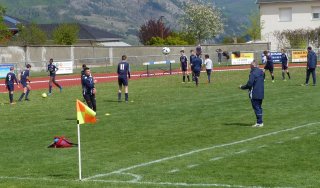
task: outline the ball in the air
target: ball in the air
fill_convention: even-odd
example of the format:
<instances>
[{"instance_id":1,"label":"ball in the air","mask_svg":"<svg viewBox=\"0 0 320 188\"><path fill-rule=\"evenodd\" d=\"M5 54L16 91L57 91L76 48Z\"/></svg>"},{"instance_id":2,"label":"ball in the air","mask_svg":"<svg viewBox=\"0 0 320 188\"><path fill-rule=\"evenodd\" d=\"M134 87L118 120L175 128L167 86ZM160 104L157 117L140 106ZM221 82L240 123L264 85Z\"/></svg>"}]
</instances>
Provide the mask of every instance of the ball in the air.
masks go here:
<instances>
[{"instance_id":1,"label":"ball in the air","mask_svg":"<svg viewBox=\"0 0 320 188\"><path fill-rule=\"evenodd\" d=\"M44 98L48 97L47 96L47 94L46 93L42 93L41 97L42 96Z\"/></svg>"},{"instance_id":2,"label":"ball in the air","mask_svg":"<svg viewBox=\"0 0 320 188\"><path fill-rule=\"evenodd\" d=\"M170 52L170 48L166 47L165 46L162 50L162 52L164 55L168 55Z\"/></svg>"}]
</instances>

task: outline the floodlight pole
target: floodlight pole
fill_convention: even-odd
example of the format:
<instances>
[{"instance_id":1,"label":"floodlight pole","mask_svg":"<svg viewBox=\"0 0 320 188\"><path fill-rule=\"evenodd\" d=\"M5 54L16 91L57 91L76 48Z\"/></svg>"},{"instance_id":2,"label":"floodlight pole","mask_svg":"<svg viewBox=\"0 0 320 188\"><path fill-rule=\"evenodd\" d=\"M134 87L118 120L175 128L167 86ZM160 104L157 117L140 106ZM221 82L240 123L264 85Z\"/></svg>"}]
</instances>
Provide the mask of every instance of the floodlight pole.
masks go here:
<instances>
[{"instance_id":1,"label":"floodlight pole","mask_svg":"<svg viewBox=\"0 0 320 188\"><path fill-rule=\"evenodd\" d=\"M81 161L81 152L80 137L80 127L79 120L77 120L77 124L78 140L78 151L79 167L79 179L81 182L82 178Z\"/></svg>"}]
</instances>

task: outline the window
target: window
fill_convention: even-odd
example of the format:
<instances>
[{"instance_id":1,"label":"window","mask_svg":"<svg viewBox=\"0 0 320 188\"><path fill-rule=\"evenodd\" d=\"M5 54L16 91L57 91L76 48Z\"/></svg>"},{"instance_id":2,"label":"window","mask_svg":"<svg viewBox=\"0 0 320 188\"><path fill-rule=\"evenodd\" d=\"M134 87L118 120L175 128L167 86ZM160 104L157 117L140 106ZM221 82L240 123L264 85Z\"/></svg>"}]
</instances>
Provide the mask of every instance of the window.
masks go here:
<instances>
[{"instance_id":1,"label":"window","mask_svg":"<svg viewBox=\"0 0 320 188\"><path fill-rule=\"evenodd\" d=\"M280 8L279 11L279 21L284 22L288 22L292 21L292 8Z\"/></svg>"},{"instance_id":2,"label":"window","mask_svg":"<svg viewBox=\"0 0 320 188\"><path fill-rule=\"evenodd\" d=\"M320 7L312 7L312 19L318 20L319 18L320 20Z\"/></svg>"}]
</instances>

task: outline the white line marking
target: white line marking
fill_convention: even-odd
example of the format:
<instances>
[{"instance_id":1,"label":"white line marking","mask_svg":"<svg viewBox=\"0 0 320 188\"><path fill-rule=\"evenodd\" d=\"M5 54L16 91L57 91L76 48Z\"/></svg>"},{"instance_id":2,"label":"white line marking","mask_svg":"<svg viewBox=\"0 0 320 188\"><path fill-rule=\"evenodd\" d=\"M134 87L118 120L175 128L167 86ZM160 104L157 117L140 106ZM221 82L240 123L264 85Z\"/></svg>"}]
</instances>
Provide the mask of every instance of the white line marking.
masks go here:
<instances>
[{"instance_id":1,"label":"white line marking","mask_svg":"<svg viewBox=\"0 0 320 188\"><path fill-rule=\"evenodd\" d=\"M216 157L209 160L210 161L215 161L225 158L223 157Z\"/></svg>"},{"instance_id":2,"label":"white line marking","mask_svg":"<svg viewBox=\"0 0 320 188\"><path fill-rule=\"evenodd\" d=\"M199 164L191 164L193 165L188 165L187 168L193 168L199 166Z\"/></svg>"},{"instance_id":3,"label":"white line marking","mask_svg":"<svg viewBox=\"0 0 320 188\"><path fill-rule=\"evenodd\" d=\"M118 174L125 175L133 176L135 178L132 180L127 182L137 182L141 180L142 178L142 176L136 174L130 173L120 173Z\"/></svg>"},{"instance_id":4,"label":"white line marking","mask_svg":"<svg viewBox=\"0 0 320 188\"><path fill-rule=\"evenodd\" d=\"M168 172L169 173L174 173L180 171L179 169L174 169Z\"/></svg>"},{"instance_id":5,"label":"white line marking","mask_svg":"<svg viewBox=\"0 0 320 188\"><path fill-rule=\"evenodd\" d=\"M211 183L213 184L208 183L208 184L203 183L195 184L185 183L179 182L175 183L169 182L129 182L125 181L101 180L88 180L88 181L92 182L96 182L115 183L122 183L126 184L129 183L141 185L153 185L160 186L158 185L167 186L171 186L190 187L220 187L239 188L266 188L268 187L256 186L249 186L237 185L221 184L217 184ZM273 187L276 188L292 188L290 187Z\"/></svg>"},{"instance_id":6,"label":"white line marking","mask_svg":"<svg viewBox=\"0 0 320 188\"><path fill-rule=\"evenodd\" d=\"M301 138L298 136L294 137L293 136L292 140L296 140Z\"/></svg>"},{"instance_id":7,"label":"white line marking","mask_svg":"<svg viewBox=\"0 0 320 188\"><path fill-rule=\"evenodd\" d=\"M257 136L242 140L224 144L216 145L209 147L204 148L195 150L177 155L167 157L148 162L143 163L124 168L119 169L115 171L103 174L99 174L92 176L83 179L83 181L87 180L101 177L108 176L112 174L120 173L131 170L136 168L143 167L162 162L191 155L197 153L199 153L205 151L212 150L218 148L223 148L223 147L235 145L243 143L248 142L266 137L279 134L280 133L291 131L309 126L315 125L320 123L320 122L313 122L315 123L311 123L291 128L273 132Z\"/></svg>"},{"instance_id":8,"label":"white line marking","mask_svg":"<svg viewBox=\"0 0 320 188\"><path fill-rule=\"evenodd\" d=\"M279 144L283 144L285 142L283 141L279 141L275 143Z\"/></svg>"},{"instance_id":9,"label":"white line marking","mask_svg":"<svg viewBox=\"0 0 320 188\"><path fill-rule=\"evenodd\" d=\"M235 152L235 154L239 154L247 152L247 150L240 150L242 151Z\"/></svg>"},{"instance_id":10,"label":"white line marking","mask_svg":"<svg viewBox=\"0 0 320 188\"><path fill-rule=\"evenodd\" d=\"M317 133L318 132L314 132L310 133L310 135L316 135Z\"/></svg>"}]
</instances>

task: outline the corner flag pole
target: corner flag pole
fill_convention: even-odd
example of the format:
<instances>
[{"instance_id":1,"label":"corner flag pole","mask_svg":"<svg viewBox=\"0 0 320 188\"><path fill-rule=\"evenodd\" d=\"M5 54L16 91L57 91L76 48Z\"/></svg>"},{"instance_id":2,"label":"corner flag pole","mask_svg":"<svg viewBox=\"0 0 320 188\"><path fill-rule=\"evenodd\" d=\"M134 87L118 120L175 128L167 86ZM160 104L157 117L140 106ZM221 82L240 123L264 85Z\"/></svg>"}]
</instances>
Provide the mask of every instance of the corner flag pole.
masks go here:
<instances>
[{"instance_id":1,"label":"corner flag pole","mask_svg":"<svg viewBox=\"0 0 320 188\"><path fill-rule=\"evenodd\" d=\"M81 182L82 178L81 161L81 152L80 137L80 127L79 120L77 120L77 124L78 140L78 151L79 167L79 179Z\"/></svg>"}]
</instances>

